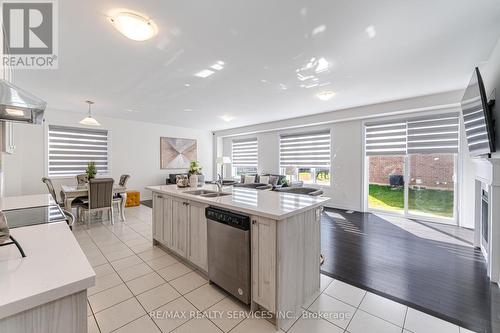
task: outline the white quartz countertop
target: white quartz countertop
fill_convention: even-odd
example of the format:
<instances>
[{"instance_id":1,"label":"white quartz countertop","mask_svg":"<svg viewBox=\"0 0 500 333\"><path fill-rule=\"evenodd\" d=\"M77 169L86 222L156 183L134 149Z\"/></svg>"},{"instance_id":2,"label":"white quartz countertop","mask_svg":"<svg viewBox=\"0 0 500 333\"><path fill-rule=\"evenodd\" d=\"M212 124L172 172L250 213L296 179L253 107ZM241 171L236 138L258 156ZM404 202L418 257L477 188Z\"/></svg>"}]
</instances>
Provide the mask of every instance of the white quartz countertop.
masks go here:
<instances>
[{"instance_id":1,"label":"white quartz countertop","mask_svg":"<svg viewBox=\"0 0 500 333\"><path fill-rule=\"evenodd\" d=\"M53 205L57 204L53 199L50 194L40 194L36 195L17 196L3 197L0 198L0 210L4 210L19 209L31 207L39 207L44 206Z\"/></svg>"},{"instance_id":2,"label":"white quartz countertop","mask_svg":"<svg viewBox=\"0 0 500 333\"><path fill-rule=\"evenodd\" d=\"M154 192L175 196L185 199L205 203L214 206L245 213L269 218L277 220L282 220L299 213L319 206L330 199L326 197L316 197L264 190L259 190L229 186L223 186L223 191L232 195L211 198L185 193L193 190L202 189L217 191L217 186L213 185L206 185L196 188L179 188L175 185L161 185L159 186L147 186L146 188Z\"/></svg>"},{"instance_id":3,"label":"white quartz countertop","mask_svg":"<svg viewBox=\"0 0 500 333\"><path fill-rule=\"evenodd\" d=\"M11 245L0 247L0 319L46 303L71 294L82 291L94 285L95 281L95 273L65 221L11 229L11 234L21 245L26 254L26 258L22 258L15 245Z\"/></svg>"}]
</instances>

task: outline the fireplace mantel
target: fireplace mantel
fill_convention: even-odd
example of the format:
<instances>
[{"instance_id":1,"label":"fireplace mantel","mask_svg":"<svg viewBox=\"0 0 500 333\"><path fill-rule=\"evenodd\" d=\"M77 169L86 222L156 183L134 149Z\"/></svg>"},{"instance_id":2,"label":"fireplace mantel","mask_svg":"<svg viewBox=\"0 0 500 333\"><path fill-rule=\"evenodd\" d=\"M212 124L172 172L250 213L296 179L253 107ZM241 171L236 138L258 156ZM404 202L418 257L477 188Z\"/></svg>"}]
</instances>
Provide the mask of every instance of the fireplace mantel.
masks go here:
<instances>
[{"instance_id":1,"label":"fireplace mantel","mask_svg":"<svg viewBox=\"0 0 500 333\"><path fill-rule=\"evenodd\" d=\"M499 284L500 280L500 158L479 158L473 160L475 165L475 177L476 183L474 197L474 216L475 234L474 245L481 249L487 262L487 273L492 282ZM482 236L481 224L482 214L482 195L483 191L487 191L488 201L488 241L485 243Z\"/></svg>"},{"instance_id":2,"label":"fireplace mantel","mask_svg":"<svg viewBox=\"0 0 500 333\"><path fill-rule=\"evenodd\" d=\"M476 179L488 185L493 186L500 186L500 158L492 158L488 159L484 158L473 159L475 166L475 175Z\"/></svg>"}]
</instances>

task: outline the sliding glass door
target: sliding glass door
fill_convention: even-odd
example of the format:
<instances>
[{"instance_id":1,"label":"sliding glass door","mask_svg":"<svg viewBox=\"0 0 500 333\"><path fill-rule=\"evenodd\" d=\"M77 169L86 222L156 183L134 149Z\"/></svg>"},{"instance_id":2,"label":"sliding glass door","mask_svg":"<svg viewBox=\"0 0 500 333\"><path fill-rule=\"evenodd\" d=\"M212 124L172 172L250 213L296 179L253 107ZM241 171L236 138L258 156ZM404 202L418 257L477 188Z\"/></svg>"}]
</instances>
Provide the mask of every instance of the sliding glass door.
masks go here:
<instances>
[{"instance_id":1,"label":"sliding glass door","mask_svg":"<svg viewBox=\"0 0 500 333\"><path fill-rule=\"evenodd\" d=\"M418 219L456 224L456 218L457 186L456 182L458 147L458 117L456 113L410 118L391 122L365 123L365 136L367 207L369 211L379 211Z\"/></svg>"},{"instance_id":2,"label":"sliding glass door","mask_svg":"<svg viewBox=\"0 0 500 333\"><path fill-rule=\"evenodd\" d=\"M382 155L378 156L369 156L368 159L369 182L368 187L368 207L371 209L387 211L403 214L405 207L404 179L405 161L405 156L399 155Z\"/></svg>"},{"instance_id":3,"label":"sliding glass door","mask_svg":"<svg viewBox=\"0 0 500 333\"><path fill-rule=\"evenodd\" d=\"M453 219L454 215L455 201L455 192L456 154L413 154L408 156L409 167L408 202L408 214L416 216L440 219Z\"/></svg>"}]
</instances>

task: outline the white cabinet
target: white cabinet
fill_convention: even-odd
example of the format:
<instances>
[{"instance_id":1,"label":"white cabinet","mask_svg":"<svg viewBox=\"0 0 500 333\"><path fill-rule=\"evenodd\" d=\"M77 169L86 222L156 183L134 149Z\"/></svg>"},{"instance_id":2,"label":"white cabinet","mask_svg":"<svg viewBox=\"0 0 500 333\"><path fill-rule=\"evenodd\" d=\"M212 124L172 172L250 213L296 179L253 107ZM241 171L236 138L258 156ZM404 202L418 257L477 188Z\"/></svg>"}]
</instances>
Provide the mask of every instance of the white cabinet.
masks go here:
<instances>
[{"instance_id":1,"label":"white cabinet","mask_svg":"<svg viewBox=\"0 0 500 333\"><path fill-rule=\"evenodd\" d=\"M275 312L276 306L276 220L252 216L251 235L252 271L252 300L271 312Z\"/></svg>"},{"instance_id":2,"label":"white cabinet","mask_svg":"<svg viewBox=\"0 0 500 333\"><path fill-rule=\"evenodd\" d=\"M153 232L153 238L160 243L170 248L172 241L172 198L168 196L162 195L157 193L153 193L153 222L152 226Z\"/></svg>"},{"instance_id":3,"label":"white cabinet","mask_svg":"<svg viewBox=\"0 0 500 333\"><path fill-rule=\"evenodd\" d=\"M174 251L178 254L183 257L187 256L188 229L189 213L189 204L187 201L177 198L172 198L172 241L170 247L170 249Z\"/></svg>"},{"instance_id":4,"label":"white cabinet","mask_svg":"<svg viewBox=\"0 0 500 333\"><path fill-rule=\"evenodd\" d=\"M188 260L193 264L208 272L207 245L207 222L205 216L205 209L208 205L196 202L181 199L158 193L153 193L153 239Z\"/></svg>"},{"instance_id":5,"label":"white cabinet","mask_svg":"<svg viewBox=\"0 0 500 333\"><path fill-rule=\"evenodd\" d=\"M207 247L207 221L205 215L205 209L208 205L190 201L189 204L189 231L188 229L189 241L187 259L199 267L208 272Z\"/></svg>"}]
</instances>

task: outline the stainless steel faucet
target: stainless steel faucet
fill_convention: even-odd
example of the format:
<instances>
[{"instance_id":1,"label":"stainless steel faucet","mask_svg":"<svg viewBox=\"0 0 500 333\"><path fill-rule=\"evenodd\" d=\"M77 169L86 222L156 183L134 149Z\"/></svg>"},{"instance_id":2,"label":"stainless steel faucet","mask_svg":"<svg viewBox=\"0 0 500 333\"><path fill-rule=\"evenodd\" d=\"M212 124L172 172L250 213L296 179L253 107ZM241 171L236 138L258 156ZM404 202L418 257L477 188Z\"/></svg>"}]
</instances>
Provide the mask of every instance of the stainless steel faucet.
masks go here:
<instances>
[{"instance_id":1,"label":"stainless steel faucet","mask_svg":"<svg viewBox=\"0 0 500 333\"><path fill-rule=\"evenodd\" d=\"M216 184L218 188L218 192L220 193L222 192L223 180L222 175L220 174L218 174L218 179L213 183Z\"/></svg>"}]
</instances>

